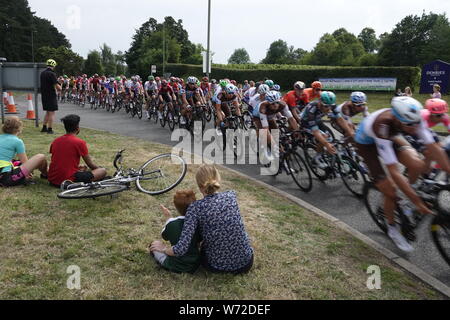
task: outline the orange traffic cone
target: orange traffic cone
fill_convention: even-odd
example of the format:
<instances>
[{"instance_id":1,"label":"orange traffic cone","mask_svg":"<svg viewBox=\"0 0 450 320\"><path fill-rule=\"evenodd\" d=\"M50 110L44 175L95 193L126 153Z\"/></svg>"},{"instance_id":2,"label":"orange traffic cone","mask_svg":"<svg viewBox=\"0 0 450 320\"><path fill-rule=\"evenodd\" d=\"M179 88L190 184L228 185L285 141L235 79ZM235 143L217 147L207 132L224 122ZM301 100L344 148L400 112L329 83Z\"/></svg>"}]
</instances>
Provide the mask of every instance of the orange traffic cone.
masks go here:
<instances>
[{"instance_id":1,"label":"orange traffic cone","mask_svg":"<svg viewBox=\"0 0 450 320\"><path fill-rule=\"evenodd\" d=\"M7 110L6 114L16 114L18 113L15 105L14 98L11 92L8 93L9 96Z\"/></svg>"},{"instance_id":2,"label":"orange traffic cone","mask_svg":"<svg viewBox=\"0 0 450 320\"><path fill-rule=\"evenodd\" d=\"M4 112L6 113L8 111L7 108L9 104L8 99L8 94L7 92L3 92L3 100Z\"/></svg>"},{"instance_id":3,"label":"orange traffic cone","mask_svg":"<svg viewBox=\"0 0 450 320\"><path fill-rule=\"evenodd\" d=\"M36 120L36 118L34 109L33 105L32 96L31 94L28 94L27 101L28 99L28 107L27 112L26 119L31 120Z\"/></svg>"}]
</instances>

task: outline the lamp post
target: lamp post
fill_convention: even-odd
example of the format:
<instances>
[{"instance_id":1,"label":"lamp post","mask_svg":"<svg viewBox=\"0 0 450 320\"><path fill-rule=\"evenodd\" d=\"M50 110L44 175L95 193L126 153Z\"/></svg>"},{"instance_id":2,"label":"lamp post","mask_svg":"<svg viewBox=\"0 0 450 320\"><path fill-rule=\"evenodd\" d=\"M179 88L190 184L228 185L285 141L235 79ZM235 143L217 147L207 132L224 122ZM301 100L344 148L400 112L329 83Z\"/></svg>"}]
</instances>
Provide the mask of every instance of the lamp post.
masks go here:
<instances>
[{"instance_id":1,"label":"lamp post","mask_svg":"<svg viewBox=\"0 0 450 320\"><path fill-rule=\"evenodd\" d=\"M211 11L211 0L208 0L208 22L207 41L207 46L206 65L206 73L209 78L210 60L210 29Z\"/></svg>"}]
</instances>

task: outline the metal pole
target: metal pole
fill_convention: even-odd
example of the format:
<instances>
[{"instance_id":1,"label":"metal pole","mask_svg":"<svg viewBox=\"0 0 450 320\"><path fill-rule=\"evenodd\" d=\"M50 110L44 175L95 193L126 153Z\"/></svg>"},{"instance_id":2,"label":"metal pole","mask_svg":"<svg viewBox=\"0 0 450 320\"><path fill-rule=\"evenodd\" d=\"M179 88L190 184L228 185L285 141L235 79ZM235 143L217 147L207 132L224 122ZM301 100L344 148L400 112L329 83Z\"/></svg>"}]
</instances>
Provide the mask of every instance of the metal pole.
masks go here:
<instances>
[{"instance_id":1,"label":"metal pole","mask_svg":"<svg viewBox=\"0 0 450 320\"><path fill-rule=\"evenodd\" d=\"M35 62L34 59L34 32L32 29L31 33L31 37L32 51L32 60L33 64Z\"/></svg>"},{"instance_id":2,"label":"metal pole","mask_svg":"<svg viewBox=\"0 0 450 320\"><path fill-rule=\"evenodd\" d=\"M210 60L210 29L211 11L211 0L208 0L208 24L207 43L207 48L206 67L206 73L209 78Z\"/></svg>"}]
</instances>

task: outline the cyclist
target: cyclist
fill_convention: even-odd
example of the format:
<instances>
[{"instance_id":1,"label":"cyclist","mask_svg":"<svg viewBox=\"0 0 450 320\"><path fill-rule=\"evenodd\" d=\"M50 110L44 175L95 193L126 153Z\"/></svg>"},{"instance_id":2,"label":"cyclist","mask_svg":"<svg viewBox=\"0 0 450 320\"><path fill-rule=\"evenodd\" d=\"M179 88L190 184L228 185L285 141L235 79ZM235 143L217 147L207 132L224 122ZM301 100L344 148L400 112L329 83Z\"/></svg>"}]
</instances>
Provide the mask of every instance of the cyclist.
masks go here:
<instances>
[{"instance_id":1,"label":"cyclist","mask_svg":"<svg viewBox=\"0 0 450 320\"><path fill-rule=\"evenodd\" d=\"M343 103L336 108L336 112L340 114L345 121L347 121L348 125L350 129L350 136L353 136L356 129L356 127L351 118L357 115L357 114L362 113L364 118L365 118L370 114L366 105L367 101L367 96L362 92L353 92L350 96L350 100ZM337 129L342 133L344 133L343 129L337 123ZM334 119L331 120L334 121Z\"/></svg>"},{"instance_id":2,"label":"cyclist","mask_svg":"<svg viewBox=\"0 0 450 320\"><path fill-rule=\"evenodd\" d=\"M69 88L69 82L70 82L68 77L69 76L65 75L63 77L62 84L62 88L61 97L64 101L65 100L65 96L67 91Z\"/></svg>"},{"instance_id":3,"label":"cyclist","mask_svg":"<svg viewBox=\"0 0 450 320\"><path fill-rule=\"evenodd\" d=\"M317 153L314 159L315 164L322 168L326 166L325 164L320 161L324 149L331 154L335 154L336 150L332 144L328 141L328 137L326 133L327 129L322 120L325 115L332 119L334 118L349 136L351 132L346 122L342 118L340 114L336 112L336 97L334 93L329 91L323 91L318 101L313 101L307 105L301 114L301 127L306 131L313 135L317 143Z\"/></svg>"},{"instance_id":4,"label":"cyclist","mask_svg":"<svg viewBox=\"0 0 450 320\"><path fill-rule=\"evenodd\" d=\"M304 90L304 92L308 97L308 102L312 101L316 99L320 99L322 90L322 86L321 82L317 81L315 81L311 84L311 88L308 88Z\"/></svg>"},{"instance_id":5,"label":"cyclist","mask_svg":"<svg viewBox=\"0 0 450 320\"><path fill-rule=\"evenodd\" d=\"M295 120L292 114L289 110L288 105L280 99L282 98L280 93L276 91L270 91L265 94L265 101L261 102L253 111L253 119L259 135L259 131L262 130L263 136L267 137L268 146L272 145L273 139L270 133L269 129L277 129L278 127L276 122L276 118L279 113L288 119L289 126L291 130L298 130L299 128L298 124ZM268 85L264 84L259 87L265 86L268 87Z\"/></svg>"},{"instance_id":6,"label":"cyclist","mask_svg":"<svg viewBox=\"0 0 450 320\"><path fill-rule=\"evenodd\" d=\"M201 81L200 87L206 100L209 101L211 97L211 85L209 82L209 78L205 76L205 77L202 78L202 83Z\"/></svg>"},{"instance_id":7,"label":"cyclist","mask_svg":"<svg viewBox=\"0 0 450 320\"><path fill-rule=\"evenodd\" d=\"M248 111L252 114L254 109L255 110L258 106L258 105L264 101L265 101L265 95L270 92L270 88L265 84L262 84L258 86L257 90L257 94L254 95L250 100L248 104L249 106Z\"/></svg>"},{"instance_id":8,"label":"cyclist","mask_svg":"<svg viewBox=\"0 0 450 320\"><path fill-rule=\"evenodd\" d=\"M450 133L450 118L447 113L448 113L448 105L446 101L439 99L433 98L435 99L428 99L425 104L425 108L421 112L422 117L427 124L428 128L432 128L439 124L443 124L447 129Z\"/></svg>"},{"instance_id":9,"label":"cyclist","mask_svg":"<svg viewBox=\"0 0 450 320\"><path fill-rule=\"evenodd\" d=\"M144 92L146 99L146 113L147 119L150 119L150 115L149 112L151 101L152 101L157 98L158 90L157 84L155 81L155 77L153 76L149 76L147 81L144 85Z\"/></svg>"},{"instance_id":10,"label":"cyclist","mask_svg":"<svg viewBox=\"0 0 450 320\"><path fill-rule=\"evenodd\" d=\"M304 93L305 85L302 81L297 81L294 85L294 90L288 92L282 99L288 106L295 119L300 123L300 113L303 108L307 105L309 101L307 95Z\"/></svg>"},{"instance_id":11,"label":"cyclist","mask_svg":"<svg viewBox=\"0 0 450 320\"><path fill-rule=\"evenodd\" d=\"M415 192L416 185L414 184L419 176L427 170L425 162L419 158L418 154L404 138L403 134L416 135L423 140L428 152L424 155L438 162L444 171L450 172L450 166L446 155L442 148L436 143L421 116L422 105L416 100L410 97L393 97L390 108L378 110L365 118L358 128L355 137L356 145L358 154L363 157L376 186L384 196L384 206L383 211L388 223L388 235L398 248L406 252L412 252L413 248L395 226L394 213L397 203L396 186L406 195L422 214L431 214L432 212ZM398 163L404 164L408 171L408 180L399 170ZM387 167L387 174L383 168L382 163ZM404 210L407 215L408 210Z\"/></svg>"},{"instance_id":12,"label":"cyclist","mask_svg":"<svg viewBox=\"0 0 450 320\"><path fill-rule=\"evenodd\" d=\"M222 135L221 127L222 129L225 127L224 120L224 116L228 116L232 113L228 105L231 104L235 107L235 112L238 117L242 116L241 115L240 108L238 100L238 88L230 83L226 85L225 89L217 94L213 97L212 101L215 105L217 117L216 129L217 135Z\"/></svg>"},{"instance_id":13,"label":"cyclist","mask_svg":"<svg viewBox=\"0 0 450 320\"><path fill-rule=\"evenodd\" d=\"M275 85L274 81L269 79L264 82L272 91L274 85Z\"/></svg>"},{"instance_id":14,"label":"cyclist","mask_svg":"<svg viewBox=\"0 0 450 320\"><path fill-rule=\"evenodd\" d=\"M192 76L188 77L186 87L179 92L182 94L182 105L181 110L180 125L186 125L186 118L190 120L191 114L191 106L195 105L200 106L202 105L201 93L201 89L197 86L198 80L196 77Z\"/></svg>"},{"instance_id":15,"label":"cyclist","mask_svg":"<svg viewBox=\"0 0 450 320\"><path fill-rule=\"evenodd\" d=\"M173 111L173 106L172 102L176 99L174 92L172 88L169 84L167 80L162 80L161 83L161 87L158 92L158 98L159 104L158 117L161 121L163 118L163 113L162 115L163 109L163 102L167 103L171 111Z\"/></svg>"}]
</instances>

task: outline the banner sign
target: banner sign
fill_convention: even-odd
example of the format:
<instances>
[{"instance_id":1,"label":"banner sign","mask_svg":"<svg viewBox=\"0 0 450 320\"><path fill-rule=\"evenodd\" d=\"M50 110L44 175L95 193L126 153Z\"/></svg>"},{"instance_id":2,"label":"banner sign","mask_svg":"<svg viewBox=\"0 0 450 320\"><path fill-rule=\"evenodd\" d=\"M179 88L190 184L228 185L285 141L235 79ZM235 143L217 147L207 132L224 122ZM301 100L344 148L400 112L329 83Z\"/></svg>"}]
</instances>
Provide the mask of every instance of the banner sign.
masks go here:
<instances>
[{"instance_id":1,"label":"banner sign","mask_svg":"<svg viewBox=\"0 0 450 320\"><path fill-rule=\"evenodd\" d=\"M450 69L450 64L446 62L440 60L436 60L423 66L422 70L422 74L420 90L420 94L429 93L433 93L433 85L436 84L440 85L442 94L449 91Z\"/></svg>"},{"instance_id":2,"label":"banner sign","mask_svg":"<svg viewBox=\"0 0 450 320\"><path fill-rule=\"evenodd\" d=\"M396 91L397 79L395 78L324 78L318 80L322 83L324 90L336 90L361 91L365 90L384 91Z\"/></svg>"}]
</instances>

